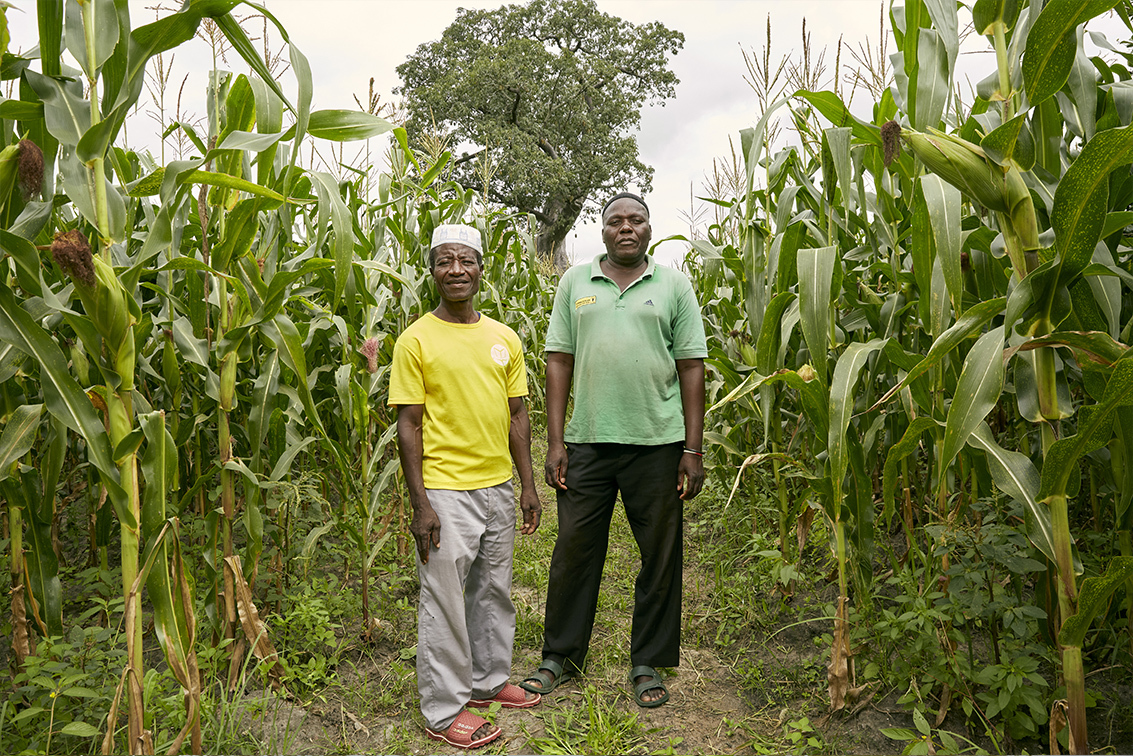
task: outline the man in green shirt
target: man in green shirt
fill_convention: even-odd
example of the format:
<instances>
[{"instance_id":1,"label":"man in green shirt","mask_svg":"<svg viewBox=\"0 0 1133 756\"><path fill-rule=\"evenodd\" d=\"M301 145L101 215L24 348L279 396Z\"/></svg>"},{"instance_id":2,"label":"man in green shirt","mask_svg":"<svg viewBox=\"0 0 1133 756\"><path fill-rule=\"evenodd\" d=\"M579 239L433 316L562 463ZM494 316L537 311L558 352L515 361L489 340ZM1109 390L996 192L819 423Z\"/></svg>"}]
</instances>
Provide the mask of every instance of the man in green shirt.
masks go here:
<instances>
[{"instance_id":1,"label":"man in green shirt","mask_svg":"<svg viewBox=\"0 0 1133 756\"><path fill-rule=\"evenodd\" d=\"M703 482L702 449L706 344L699 306L689 280L677 270L660 266L647 254L651 237L648 208L639 196L624 193L614 196L603 209L603 239L607 253L568 270L559 283L546 342L548 449L545 471L548 484L557 489L559 532L550 567L542 664L521 686L533 692L548 692L583 667L591 635L614 505L619 491L643 561L636 583L632 634L630 680L639 706L656 707L670 696L656 667L679 665L683 504L698 494ZM574 383L574 412L564 431L567 400Z\"/></svg>"}]
</instances>

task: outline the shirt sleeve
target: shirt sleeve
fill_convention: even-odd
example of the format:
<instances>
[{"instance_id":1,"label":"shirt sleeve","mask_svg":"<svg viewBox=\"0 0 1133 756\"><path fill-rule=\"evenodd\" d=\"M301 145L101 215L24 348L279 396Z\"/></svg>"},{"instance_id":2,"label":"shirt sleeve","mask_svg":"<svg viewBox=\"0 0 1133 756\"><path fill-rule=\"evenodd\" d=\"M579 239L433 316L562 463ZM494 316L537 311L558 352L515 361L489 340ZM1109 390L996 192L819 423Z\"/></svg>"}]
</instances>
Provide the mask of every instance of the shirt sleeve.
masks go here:
<instances>
[{"instance_id":1,"label":"shirt sleeve","mask_svg":"<svg viewBox=\"0 0 1133 756\"><path fill-rule=\"evenodd\" d=\"M425 390L419 340L403 335L395 343L391 367L388 402L390 406L425 404Z\"/></svg>"},{"instance_id":2,"label":"shirt sleeve","mask_svg":"<svg viewBox=\"0 0 1133 756\"><path fill-rule=\"evenodd\" d=\"M528 396L526 368L521 341L515 332L511 331L507 340L509 348L510 357L507 369L507 389L509 398Z\"/></svg>"},{"instance_id":3,"label":"shirt sleeve","mask_svg":"<svg viewBox=\"0 0 1133 756\"><path fill-rule=\"evenodd\" d=\"M681 274L678 283L673 328L673 359L702 359L707 357L706 339L700 307L690 281Z\"/></svg>"},{"instance_id":4,"label":"shirt sleeve","mask_svg":"<svg viewBox=\"0 0 1133 756\"><path fill-rule=\"evenodd\" d=\"M551 314L544 348L544 352L554 352L570 354L575 354L575 339L570 302L570 270L560 280L557 290Z\"/></svg>"}]
</instances>

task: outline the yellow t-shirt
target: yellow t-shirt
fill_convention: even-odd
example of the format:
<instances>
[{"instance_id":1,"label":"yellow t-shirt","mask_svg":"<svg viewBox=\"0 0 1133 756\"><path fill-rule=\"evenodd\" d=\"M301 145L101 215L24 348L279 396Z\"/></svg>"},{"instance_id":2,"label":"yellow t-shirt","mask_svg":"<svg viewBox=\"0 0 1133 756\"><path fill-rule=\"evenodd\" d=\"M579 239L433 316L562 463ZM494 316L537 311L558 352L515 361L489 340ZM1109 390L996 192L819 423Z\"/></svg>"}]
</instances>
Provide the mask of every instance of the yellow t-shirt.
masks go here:
<instances>
[{"instance_id":1,"label":"yellow t-shirt","mask_svg":"<svg viewBox=\"0 0 1133 756\"><path fill-rule=\"evenodd\" d=\"M507 445L510 426L509 398L527 395L526 374L520 339L511 328L483 315L473 324L448 323L429 313L408 327L396 341L392 363L388 403L392 406L424 404L422 436L423 448L423 478L426 489L471 490L497 485L511 479L512 463Z\"/></svg>"}]
</instances>

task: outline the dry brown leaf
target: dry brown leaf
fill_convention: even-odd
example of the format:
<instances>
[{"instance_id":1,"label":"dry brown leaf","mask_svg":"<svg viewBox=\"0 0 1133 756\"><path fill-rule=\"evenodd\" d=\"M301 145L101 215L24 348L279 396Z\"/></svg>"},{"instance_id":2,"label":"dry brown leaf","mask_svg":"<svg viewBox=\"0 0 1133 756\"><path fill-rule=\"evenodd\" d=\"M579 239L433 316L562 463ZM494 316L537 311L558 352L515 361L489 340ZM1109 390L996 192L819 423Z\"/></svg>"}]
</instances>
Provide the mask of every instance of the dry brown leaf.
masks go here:
<instances>
[{"instance_id":1,"label":"dry brown leaf","mask_svg":"<svg viewBox=\"0 0 1133 756\"><path fill-rule=\"evenodd\" d=\"M343 711L355 727L356 731L364 733L367 737L371 734L369 729L360 721L358 717L348 710L343 709Z\"/></svg>"},{"instance_id":2,"label":"dry brown leaf","mask_svg":"<svg viewBox=\"0 0 1133 756\"><path fill-rule=\"evenodd\" d=\"M939 728L946 717L950 707L953 696L951 687L945 684L941 697L940 706L935 720L934 727Z\"/></svg>"},{"instance_id":3,"label":"dry brown leaf","mask_svg":"<svg viewBox=\"0 0 1133 756\"><path fill-rule=\"evenodd\" d=\"M140 603L138 599L141 582L146 570L142 569L138 573L129 592L126 596L123 623L127 649L126 684L126 695L128 719L128 753L133 754L153 754L152 739L150 741L150 749L146 750L147 735L142 726L144 719L144 696L142 680L143 672L134 666L134 661L140 654L135 651L140 640L131 629L135 627L135 617ZM164 529L158 538L162 537Z\"/></svg>"},{"instance_id":4,"label":"dry brown leaf","mask_svg":"<svg viewBox=\"0 0 1133 756\"><path fill-rule=\"evenodd\" d=\"M798 550L797 554L802 555L806 543L808 534L815 516L815 510L809 506L805 506L802 512L796 520L796 533Z\"/></svg>"},{"instance_id":5,"label":"dry brown leaf","mask_svg":"<svg viewBox=\"0 0 1133 756\"><path fill-rule=\"evenodd\" d=\"M34 654L34 636L30 636L27 630L26 609L23 599L24 587L22 583L13 587L11 591L11 607L13 627L12 646L13 652L16 659L17 667L22 668L27 657Z\"/></svg>"},{"instance_id":6,"label":"dry brown leaf","mask_svg":"<svg viewBox=\"0 0 1133 756\"><path fill-rule=\"evenodd\" d=\"M828 673L828 683L831 705L831 711L841 711L845 706L846 693L849 687L849 662L850 652L848 638L848 623L846 615L847 596L839 597L835 621L835 630Z\"/></svg>"},{"instance_id":7,"label":"dry brown leaf","mask_svg":"<svg viewBox=\"0 0 1133 756\"><path fill-rule=\"evenodd\" d=\"M125 684L128 667L124 668L109 711L107 719L107 728L103 739L101 752L104 756L108 756L115 752L114 745L113 734L117 726L118 710Z\"/></svg>"},{"instance_id":8,"label":"dry brown leaf","mask_svg":"<svg viewBox=\"0 0 1133 756\"><path fill-rule=\"evenodd\" d=\"M241 563L238 556L230 556L224 558L226 572L231 578L234 590L234 601L242 628L255 656L267 664L268 673L274 688L279 689L282 685L282 661L268 636L268 629L260 618L249 586L242 573Z\"/></svg>"},{"instance_id":9,"label":"dry brown leaf","mask_svg":"<svg viewBox=\"0 0 1133 756\"><path fill-rule=\"evenodd\" d=\"M1049 721L1049 753L1053 756L1060 754L1058 738L1059 733L1068 725L1067 712L1068 714L1068 705L1065 699L1055 701L1052 706Z\"/></svg>"}]
</instances>

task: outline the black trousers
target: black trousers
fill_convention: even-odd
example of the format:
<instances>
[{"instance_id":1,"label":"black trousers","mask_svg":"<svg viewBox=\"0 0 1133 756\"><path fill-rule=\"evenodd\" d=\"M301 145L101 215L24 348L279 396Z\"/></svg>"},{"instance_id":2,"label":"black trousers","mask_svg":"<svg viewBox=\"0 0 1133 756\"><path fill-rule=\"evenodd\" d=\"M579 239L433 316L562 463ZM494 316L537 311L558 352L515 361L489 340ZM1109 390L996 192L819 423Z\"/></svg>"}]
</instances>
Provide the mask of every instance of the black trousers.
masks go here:
<instances>
[{"instance_id":1,"label":"black trousers","mask_svg":"<svg viewBox=\"0 0 1133 756\"><path fill-rule=\"evenodd\" d=\"M636 580L631 642L631 665L676 667L679 663L683 549L683 503L677 491L677 472L683 446L679 443L654 446L615 444L568 444L567 491L557 491L559 531L551 562L546 607L543 657L561 662L566 669L581 671L588 651L617 493L621 493L627 517L643 561Z\"/></svg>"}]
</instances>

